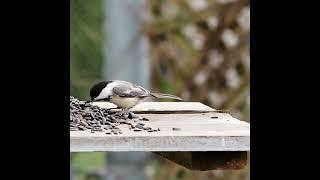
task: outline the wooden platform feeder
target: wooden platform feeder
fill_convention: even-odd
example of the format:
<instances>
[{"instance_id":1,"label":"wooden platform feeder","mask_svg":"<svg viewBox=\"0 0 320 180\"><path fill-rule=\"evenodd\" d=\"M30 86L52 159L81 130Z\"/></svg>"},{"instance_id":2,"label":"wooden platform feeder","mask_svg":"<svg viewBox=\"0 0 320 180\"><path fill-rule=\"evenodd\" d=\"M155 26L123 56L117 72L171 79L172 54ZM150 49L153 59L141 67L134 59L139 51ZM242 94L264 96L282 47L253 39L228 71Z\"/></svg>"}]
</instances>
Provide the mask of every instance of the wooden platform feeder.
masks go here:
<instances>
[{"instance_id":1,"label":"wooden platform feeder","mask_svg":"<svg viewBox=\"0 0 320 180\"><path fill-rule=\"evenodd\" d=\"M90 131L74 131L70 132L70 152L77 152L112 151L118 152L143 151L153 152L176 163L192 170L236 169L240 169L245 167L247 163L247 152L250 151L250 124L234 118L229 114L225 112L220 112L207 106L197 102L146 102L138 104L131 110L140 117L145 117L151 120L145 122L146 126L161 128L159 132L137 132L131 131L127 125L120 125L119 127L123 133L119 135L109 135L102 133L90 133ZM94 104L104 108L109 108L116 107L112 103L100 102Z\"/></svg>"}]
</instances>

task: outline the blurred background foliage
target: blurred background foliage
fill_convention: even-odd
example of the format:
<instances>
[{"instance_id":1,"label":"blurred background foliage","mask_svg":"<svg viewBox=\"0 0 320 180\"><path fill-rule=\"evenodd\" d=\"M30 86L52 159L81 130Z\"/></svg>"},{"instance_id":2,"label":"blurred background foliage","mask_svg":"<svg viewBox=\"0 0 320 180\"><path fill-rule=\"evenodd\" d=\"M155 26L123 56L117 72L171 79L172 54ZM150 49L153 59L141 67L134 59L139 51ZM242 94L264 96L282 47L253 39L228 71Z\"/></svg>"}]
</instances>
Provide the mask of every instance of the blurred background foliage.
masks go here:
<instances>
[{"instance_id":1,"label":"blurred background foliage","mask_svg":"<svg viewBox=\"0 0 320 180\"><path fill-rule=\"evenodd\" d=\"M103 49L102 47L103 43L103 25L104 15L102 6L103 2L102 0L87 1L83 0L71 0L70 3L70 49L70 79L70 90L72 95L80 99L88 99L89 95L88 93L93 81L101 78L102 71Z\"/></svg>"},{"instance_id":2,"label":"blurred background foliage","mask_svg":"<svg viewBox=\"0 0 320 180\"><path fill-rule=\"evenodd\" d=\"M147 5L148 17L141 32L148 36L150 48L151 80L152 89L181 96L186 101L198 101L217 109L226 109L231 111L232 115L242 120L250 122L250 0L148 0ZM86 1L82 0L70 0L71 6L70 17L71 21L70 30L71 39L70 48L71 54L70 59L71 66L70 94L80 99L89 99L89 90L92 83L102 77L103 49L104 32L105 25L103 24L104 18L103 0ZM238 179L249 179L249 165L246 169L233 171L222 171L192 172L163 159L159 159L151 165L155 169L151 179L225 179L229 180ZM100 169L94 163L102 164L101 159L101 153L92 153L92 155L73 156L72 164L79 170L78 176L85 172L85 169Z\"/></svg>"},{"instance_id":3,"label":"blurred background foliage","mask_svg":"<svg viewBox=\"0 0 320 180\"><path fill-rule=\"evenodd\" d=\"M149 0L150 21L144 29L150 40L150 45L152 68L152 86L161 90L161 84L174 93L182 96L185 101L199 101L216 109L227 109L231 111L233 115L243 120L249 121L249 102L250 76L249 78L250 62L249 46L250 44L250 12L248 0L174 0L162 0L164 1Z\"/></svg>"}]
</instances>

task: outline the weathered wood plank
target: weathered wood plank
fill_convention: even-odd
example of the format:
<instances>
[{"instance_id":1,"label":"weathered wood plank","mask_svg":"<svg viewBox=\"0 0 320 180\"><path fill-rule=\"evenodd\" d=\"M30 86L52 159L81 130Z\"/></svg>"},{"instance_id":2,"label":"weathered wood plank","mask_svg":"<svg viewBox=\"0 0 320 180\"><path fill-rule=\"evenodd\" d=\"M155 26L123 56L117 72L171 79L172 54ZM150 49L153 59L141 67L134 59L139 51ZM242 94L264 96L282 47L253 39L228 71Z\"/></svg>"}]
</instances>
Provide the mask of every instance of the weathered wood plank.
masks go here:
<instances>
[{"instance_id":1,"label":"weathered wood plank","mask_svg":"<svg viewBox=\"0 0 320 180\"><path fill-rule=\"evenodd\" d=\"M209 112L214 111L216 110L199 102L143 102L138 104L131 109L130 110L134 112L141 112L146 111L157 112L161 112L166 111L164 112L177 111L191 111L195 112L197 111L204 112ZM96 105L103 108L114 108L117 106L113 104L106 102L94 102L93 105Z\"/></svg>"},{"instance_id":2,"label":"weathered wood plank","mask_svg":"<svg viewBox=\"0 0 320 180\"><path fill-rule=\"evenodd\" d=\"M145 113L138 116L145 117L151 120L144 122L146 126L160 128L159 132L137 132L131 131L127 125L120 125L119 127L123 133L118 135L107 135L102 132L97 132L93 134L88 131L84 131L70 132L70 152L77 152L108 151L151 151L165 158L192 170L236 169L242 169L247 163L247 151L250 151L250 124L234 118L227 113L222 113L200 103L180 102L145 102L138 105L131 110L137 113ZM112 108L117 107L113 104L104 102L95 103L95 105L106 108ZM173 128L178 128L180 131L174 131ZM186 112L192 112L192 114L186 114Z\"/></svg>"},{"instance_id":3,"label":"weathered wood plank","mask_svg":"<svg viewBox=\"0 0 320 180\"><path fill-rule=\"evenodd\" d=\"M98 132L93 134L89 131L83 131L71 132L71 152L84 151L246 151L250 150L250 137L249 124L238 120L225 113L219 113L209 112L211 113L191 114L144 114L140 116L148 118L151 120L145 122L146 126L157 127L161 128L159 132L137 132L131 131L127 125L121 125L120 128L124 134L116 135L108 135ZM172 128L179 128L179 131L173 131Z\"/></svg>"}]
</instances>

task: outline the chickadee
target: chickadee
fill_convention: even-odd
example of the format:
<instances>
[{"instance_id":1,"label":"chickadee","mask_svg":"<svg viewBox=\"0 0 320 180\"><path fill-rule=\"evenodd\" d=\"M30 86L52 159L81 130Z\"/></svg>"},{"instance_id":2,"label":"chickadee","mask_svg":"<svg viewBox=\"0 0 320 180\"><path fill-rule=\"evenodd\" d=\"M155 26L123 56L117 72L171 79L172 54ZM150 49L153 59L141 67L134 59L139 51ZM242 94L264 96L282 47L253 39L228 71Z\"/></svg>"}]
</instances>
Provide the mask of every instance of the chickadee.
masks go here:
<instances>
[{"instance_id":1,"label":"chickadee","mask_svg":"<svg viewBox=\"0 0 320 180\"><path fill-rule=\"evenodd\" d=\"M179 97L173 95L167 94L157 93L153 93L146 89L138 85L129 82L117 80L112 80L114 81L106 81L100 82L94 85L93 86L90 91L90 94L92 102L95 101L108 101L115 104L119 107L126 110L134 106L142 100L148 97L163 98L175 99L180 101L183 100Z\"/></svg>"}]
</instances>

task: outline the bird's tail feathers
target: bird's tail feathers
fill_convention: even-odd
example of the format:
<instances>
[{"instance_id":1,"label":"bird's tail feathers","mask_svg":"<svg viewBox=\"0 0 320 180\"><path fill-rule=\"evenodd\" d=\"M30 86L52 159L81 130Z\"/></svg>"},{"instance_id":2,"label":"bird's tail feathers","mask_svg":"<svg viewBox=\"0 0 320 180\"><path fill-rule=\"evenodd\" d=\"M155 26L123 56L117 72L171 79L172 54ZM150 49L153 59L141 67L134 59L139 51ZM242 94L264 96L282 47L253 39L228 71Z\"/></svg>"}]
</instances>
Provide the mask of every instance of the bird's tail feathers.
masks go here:
<instances>
[{"instance_id":1,"label":"bird's tail feathers","mask_svg":"<svg viewBox=\"0 0 320 180\"><path fill-rule=\"evenodd\" d=\"M150 93L151 95L152 96L156 98L162 98L173 99L177 100L182 101L182 98L179 97L174 95L159 93Z\"/></svg>"}]
</instances>

